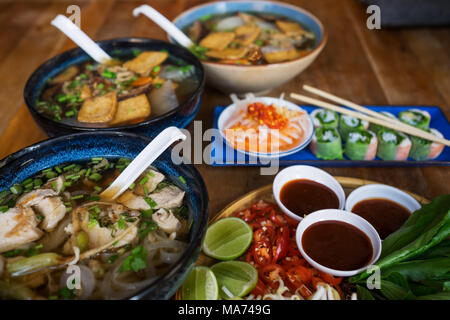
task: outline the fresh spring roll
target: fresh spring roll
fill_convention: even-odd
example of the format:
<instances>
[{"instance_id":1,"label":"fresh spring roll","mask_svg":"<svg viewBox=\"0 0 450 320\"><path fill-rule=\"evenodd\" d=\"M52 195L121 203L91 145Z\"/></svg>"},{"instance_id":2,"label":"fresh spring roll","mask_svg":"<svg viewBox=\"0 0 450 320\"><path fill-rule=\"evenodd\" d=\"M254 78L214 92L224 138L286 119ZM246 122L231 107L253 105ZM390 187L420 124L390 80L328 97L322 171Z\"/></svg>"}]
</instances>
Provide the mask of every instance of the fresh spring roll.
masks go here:
<instances>
[{"instance_id":1,"label":"fresh spring roll","mask_svg":"<svg viewBox=\"0 0 450 320\"><path fill-rule=\"evenodd\" d=\"M348 136L348 132L355 130L367 130L369 125L368 121L363 120L350 116L346 115L342 115L339 120L339 132L343 140L346 141Z\"/></svg>"},{"instance_id":2,"label":"fresh spring roll","mask_svg":"<svg viewBox=\"0 0 450 320\"><path fill-rule=\"evenodd\" d=\"M411 137L412 146L409 155L413 159L418 161L425 160L434 159L438 157L442 152L444 148L444 145L439 143L434 142L414 136ZM434 129L424 130L429 132L439 137L443 138L443 136L438 130Z\"/></svg>"},{"instance_id":3,"label":"fresh spring roll","mask_svg":"<svg viewBox=\"0 0 450 320\"><path fill-rule=\"evenodd\" d=\"M376 124L370 123L369 127L369 131L370 130L376 134L383 128L386 128L384 127ZM380 113L392 119L398 119L392 113L384 111L380 112Z\"/></svg>"},{"instance_id":4,"label":"fresh spring roll","mask_svg":"<svg viewBox=\"0 0 450 320\"><path fill-rule=\"evenodd\" d=\"M319 127L330 128L337 128L338 126L339 117L337 113L333 111L319 108L314 110L311 113L311 117L315 128Z\"/></svg>"},{"instance_id":5,"label":"fresh spring roll","mask_svg":"<svg viewBox=\"0 0 450 320\"><path fill-rule=\"evenodd\" d=\"M345 146L345 154L349 159L354 160L372 160L375 158L378 144L376 135L372 132L367 130L354 130L349 132L347 140Z\"/></svg>"},{"instance_id":6,"label":"fresh spring roll","mask_svg":"<svg viewBox=\"0 0 450 320\"><path fill-rule=\"evenodd\" d=\"M426 111L421 110L417 109L411 109L406 111L400 112L398 116L400 121L410 125L424 130L429 128L429 126L431 118L430 114Z\"/></svg>"},{"instance_id":7,"label":"fresh spring roll","mask_svg":"<svg viewBox=\"0 0 450 320\"><path fill-rule=\"evenodd\" d=\"M390 160L403 161L407 159L411 148L411 140L403 133L392 130L384 128L379 131L377 135L378 141L378 147L376 156L383 160Z\"/></svg>"},{"instance_id":8,"label":"fresh spring roll","mask_svg":"<svg viewBox=\"0 0 450 320\"><path fill-rule=\"evenodd\" d=\"M310 145L311 150L317 157L321 159L328 160L343 159L341 138L337 129L333 128L327 128L321 127L316 129Z\"/></svg>"}]
</instances>

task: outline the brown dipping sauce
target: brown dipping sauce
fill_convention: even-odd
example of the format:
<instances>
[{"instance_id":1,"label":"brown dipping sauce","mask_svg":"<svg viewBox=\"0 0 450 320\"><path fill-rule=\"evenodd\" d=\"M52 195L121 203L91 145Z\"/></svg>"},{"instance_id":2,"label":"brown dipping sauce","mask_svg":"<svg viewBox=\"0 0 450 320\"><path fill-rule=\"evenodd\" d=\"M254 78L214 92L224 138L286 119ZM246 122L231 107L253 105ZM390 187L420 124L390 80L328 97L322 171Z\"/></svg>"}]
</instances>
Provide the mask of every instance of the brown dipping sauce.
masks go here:
<instances>
[{"instance_id":1,"label":"brown dipping sauce","mask_svg":"<svg viewBox=\"0 0 450 320\"><path fill-rule=\"evenodd\" d=\"M280 194L280 199L284 206L292 212L302 217L318 210L325 209L339 209L339 200L336 194L331 189L324 185L314 181L305 179L298 179L287 182L281 189Z\"/></svg>"},{"instance_id":2,"label":"brown dipping sauce","mask_svg":"<svg viewBox=\"0 0 450 320\"><path fill-rule=\"evenodd\" d=\"M389 235L401 227L408 218L409 218L410 214L409 210L397 203L388 199L378 198L373 198L360 201L352 208L352 212L367 220L377 231L381 239L385 239Z\"/></svg>"},{"instance_id":3,"label":"brown dipping sauce","mask_svg":"<svg viewBox=\"0 0 450 320\"><path fill-rule=\"evenodd\" d=\"M358 269L364 267L371 261L373 253L373 248L370 240L367 235L357 228L347 223L339 221L323 221L315 223L308 227L304 232L301 240L303 248L308 256L318 263L332 269L345 271Z\"/></svg>"}]
</instances>

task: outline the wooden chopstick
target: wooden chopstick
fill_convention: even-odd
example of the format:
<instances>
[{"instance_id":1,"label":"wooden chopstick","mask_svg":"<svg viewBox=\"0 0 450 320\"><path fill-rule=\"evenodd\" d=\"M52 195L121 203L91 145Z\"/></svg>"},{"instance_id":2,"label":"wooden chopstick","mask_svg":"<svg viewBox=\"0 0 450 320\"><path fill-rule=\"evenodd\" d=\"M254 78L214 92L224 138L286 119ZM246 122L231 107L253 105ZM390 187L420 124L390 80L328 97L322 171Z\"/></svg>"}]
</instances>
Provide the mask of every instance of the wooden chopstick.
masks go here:
<instances>
[{"instance_id":1,"label":"wooden chopstick","mask_svg":"<svg viewBox=\"0 0 450 320\"><path fill-rule=\"evenodd\" d=\"M339 113L344 114L363 120L389 128L398 131L422 138L428 140L450 146L450 140L444 139L427 132L408 125L403 126L399 122L395 122L387 121L383 119L372 117L365 114L334 105L330 103L306 96L294 93L291 93L290 96L295 99L300 101L314 105L319 106L326 109L332 110Z\"/></svg>"}]
</instances>

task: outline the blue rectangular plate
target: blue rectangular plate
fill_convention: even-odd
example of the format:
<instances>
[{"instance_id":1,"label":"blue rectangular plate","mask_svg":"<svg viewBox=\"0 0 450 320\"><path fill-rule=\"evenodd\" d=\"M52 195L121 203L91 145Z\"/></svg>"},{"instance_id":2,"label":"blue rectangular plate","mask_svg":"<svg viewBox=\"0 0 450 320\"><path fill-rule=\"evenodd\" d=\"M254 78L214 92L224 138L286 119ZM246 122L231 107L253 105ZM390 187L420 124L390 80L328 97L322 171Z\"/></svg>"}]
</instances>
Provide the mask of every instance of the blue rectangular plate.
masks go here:
<instances>
[{"instance_id":1,"label":"blue rectangular plate","mask_svg":"<svg viewBox=\"0 0 450 320\"><path fill-rule=\"evenodd\" d=\"M410 159L403 161L384 161L377 158L370 161L357 161L345 159L341 160L324 160L318 159L310 150L308 147L294 154L279 158L279 164L283 166L297 164L308 164L317 166L340 167L382 167L405 166L450 166L450 148L446 146L438 158L433 160L417 161ZM210 164L213 166L261 166L262 164L255 159L238 152L227 145L223 141L213 140L211 147L211 153ZM439 130L446 138L450 138L450 125L444 114L440 108L436 106L365 106L368 108L378 112L385 111L390 112L397 116L399 112L414 108L430 112L431 118L431 122L430 127ZM215 106L214 113L213 128L218 129L217 123L219 116L226 107L220 106ZM225 154L234 154L234 161L226 163ZM309 113L317 108L312 106L300 106Z\"/></svg>"}]
</instances>

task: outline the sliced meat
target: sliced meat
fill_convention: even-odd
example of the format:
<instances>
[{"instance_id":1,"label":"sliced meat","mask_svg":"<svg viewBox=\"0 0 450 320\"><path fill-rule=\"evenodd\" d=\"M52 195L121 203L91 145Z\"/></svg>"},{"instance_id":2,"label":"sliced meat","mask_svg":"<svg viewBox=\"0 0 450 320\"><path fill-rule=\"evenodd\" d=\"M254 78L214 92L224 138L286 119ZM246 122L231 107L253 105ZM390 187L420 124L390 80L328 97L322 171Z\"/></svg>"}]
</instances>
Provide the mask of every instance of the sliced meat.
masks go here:
<instances>
[{"instance_id":1,"label":"sliced meat","mask_svg":"<svg viewBox=\"0 0 450 320\"><path fill-rule=\"evenodd\" d=\"M0 214L0 253L14 249L38 239L43 235L43 232L37 228L39 221L31 208L19 208L15 207L8 210L7 212Z\"/></svg>"},{"instance_id":2,"label":"sliced meat","mask_svg":"<svg viewBox=\"0 0 450 320\"><path fill-rule=\"evenodd\" d=\"M136 194L141 196L145 195L144 188L145 187L147 192L150 193L154 191L157 188L158 184L162 182L165 178L165 176L161 173L157 171L150 169L145 172L137 181L141 181L146 175L149 179L142 185L138 184L135 189Z\"/></svg>"},{"instance_id":3,"label":"sliced meat","mask_svg":"<svg viewBox=\"0 0 450 320\"><path fill-rule=\"evenodd\" d=\"M36 211L44 216L44 220L42 221L41 228L47 231L52 231L57 225L64 217L66 213L66 207L63 203L59 197L48 197L43 199L37 204L33 207L37 210Z\"/></svg>"},{"instance_id":4,"label":"sliced meat","mask_svg":"<svg viewBox=\"0 0 450 320\"><path fill-rule=\"evenodd\" d=\"M172 234L170 233L176 232L180 230L182 226L181 222L179 221L171 211L161 208L156 212L152 215L152 219L158 224L158 227L167 233Z\"/></svg>"},{"instance_id":5,"label":"sliced meat","mask_svg":"<svg viewBox=\"0 0 450 320\"><path fill-rule=\"evenodd\" d=\"M181 206L184 196L185 192L175 186L171 185L162 189L158 192L153 193L149 196L152 200L156 202L157 205L155 209L163 208L167 209L171 208L175 208Z\"/></svg>"},{"instance_id":6,"label":"sliced meat","mask_svg":"<svg viewBox=\"0 0 450 320\"><path fill-rule=\"evenodd\" d=\"M122 223L118 223L122 215L136 219L138 220L139 212L131 211L122 205L101 203L96 203L94 202L79 208L73 214L72 227L72 231L75 236L78 231L82 230L88 235L89 241L89 248L91 249L100 247L112 241L117 237L126 232L128 233L113 246L118 247L131 243L136 238L138 231L137 226L129 226L129 223L122 220ZM95 217L89 210L95 205L102 210L100 212L95 214Z\"/></svg>"},{"instance_id":7,"label":"sliced meat","mask_svg":"<svg viewBox=\"0 0 450 320\"><path fill-rule=\"evenodd\" d=\"M65 180L63 175L62 177L62 175L55 178L48 180L44 187L53 189L58 194L60 193L63 188Z\"/></svg>"},{"instance_id":8,"label":"sliced meat","mask_svg":"<svg viewBox=\"0 0 450 320\"><path fill-rule=\"evenodd\" d=\"M16 206L24 208L31 207L38 204L41 201L45 198L48 197L56 196L57 194L58 193L54 190L50 189L38 189L27 193L21 196L16 203Z\"/></svg>"},{"instance_id":9,"label":"sliced meat","mask_svg":"<svg viewBox=\"0 0 450 320\"><path fill-rule=\"evenodd\" d=\"M142 196L139 196L135 194L130 190L126 190L117 200L118 202L122 204L131 209L138 210L146 210L151 209L149 205Z\"/></svg>"}]
</instances>

